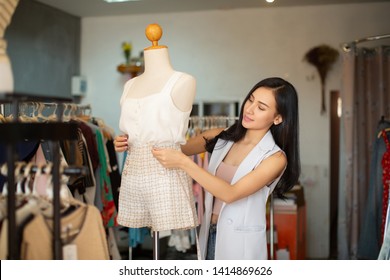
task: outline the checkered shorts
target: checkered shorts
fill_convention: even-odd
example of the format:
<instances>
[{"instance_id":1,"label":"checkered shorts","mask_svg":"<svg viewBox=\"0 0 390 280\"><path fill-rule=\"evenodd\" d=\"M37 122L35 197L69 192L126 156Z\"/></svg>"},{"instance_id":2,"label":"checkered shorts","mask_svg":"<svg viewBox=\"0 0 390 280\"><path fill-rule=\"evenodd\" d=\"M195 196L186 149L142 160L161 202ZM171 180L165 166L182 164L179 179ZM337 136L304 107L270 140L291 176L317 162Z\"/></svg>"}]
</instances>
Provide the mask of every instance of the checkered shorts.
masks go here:
<instances>
[{"instance_id":1,"label":"checkered shorts","mask_svg":"<svg viewBox=\"0 0 390 280\"><path fill-rule=\"evenodd\" d=\"M122 174L121 186L119 196L119 208L117 221L121 225L132 228L148 227L155 231L160 231L174 229L188 229L198 226L198 220L196 216L194 197L192 190L192 180L182 169L166 169L154 158L151 152L153 145L141 145L137 146L133 145L129 149ZM165 147L180 150L180 144L173 144Z\"/></svg>"}]
</instances>

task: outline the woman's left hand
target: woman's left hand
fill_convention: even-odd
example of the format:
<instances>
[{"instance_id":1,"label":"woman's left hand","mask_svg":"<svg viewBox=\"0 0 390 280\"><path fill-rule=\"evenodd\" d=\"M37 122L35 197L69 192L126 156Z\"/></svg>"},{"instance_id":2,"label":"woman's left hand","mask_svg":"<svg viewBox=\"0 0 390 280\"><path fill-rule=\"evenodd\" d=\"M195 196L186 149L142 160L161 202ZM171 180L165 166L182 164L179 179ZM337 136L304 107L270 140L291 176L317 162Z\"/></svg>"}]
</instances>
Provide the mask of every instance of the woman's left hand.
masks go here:
<instances>
[{"instance_id":1,"label":"woman's left hand","mask_svg":"<svg viewBox=\"0 0 390 280\"><path fill-rule=\"evenodd\" d=\"M183 161L183 158L188 157L180 151L167 148L153 148L152 151L153 156L166 168L179 168Z\"/></svg>"}]
</instances>

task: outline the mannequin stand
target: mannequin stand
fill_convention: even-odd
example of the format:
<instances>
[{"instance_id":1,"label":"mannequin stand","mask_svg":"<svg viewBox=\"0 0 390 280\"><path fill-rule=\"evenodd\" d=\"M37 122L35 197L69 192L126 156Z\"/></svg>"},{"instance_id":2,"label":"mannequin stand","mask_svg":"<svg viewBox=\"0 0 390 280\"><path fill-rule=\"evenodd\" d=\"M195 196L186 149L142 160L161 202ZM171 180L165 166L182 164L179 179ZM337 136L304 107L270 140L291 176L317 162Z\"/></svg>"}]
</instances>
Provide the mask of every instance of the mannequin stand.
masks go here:
<instances>
[{"instance_id":1,"label":"mannequin stand","mask_svg":"<svg viewBox=\"0 0 390 280\"><path fill-rule=\"evenodd\" d=\"M159 240L159 232L157 231L153 231L153 260L159 260L160 251Z\"/></svg>"}]
</instances>

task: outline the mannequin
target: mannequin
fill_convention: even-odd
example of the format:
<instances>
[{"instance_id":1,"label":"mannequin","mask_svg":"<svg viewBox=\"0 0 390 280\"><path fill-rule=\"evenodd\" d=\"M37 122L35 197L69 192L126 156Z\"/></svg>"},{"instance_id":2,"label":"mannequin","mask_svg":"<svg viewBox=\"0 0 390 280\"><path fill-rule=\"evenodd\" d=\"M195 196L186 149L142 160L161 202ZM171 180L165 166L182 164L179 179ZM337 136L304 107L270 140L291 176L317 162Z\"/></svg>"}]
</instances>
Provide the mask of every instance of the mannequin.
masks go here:
<instances>
[{"instance_id":1,"label":"mannequin","mask_svg":"<svg viewBox=\"0 0 390 280\"><path fill-rule=\"evenodd\" d=\"M5 31L11 20L13 14L19 1L20 0L0 0L0 92L12 92L14 88L14 84L12 71L11 64L6 52L7 45L5 40L3 39Z\"/></svg>"},{"instance_id":2,"label":"mannequin","mask_svg":"<svg viewBox=\"0 0 390 280\"><path fill-rule=\"evenodd\" d=\"M145 68L144 73L127 81L120 101L121 109L121 114L119 123L120 129L127 138L128 148L126 160L122 174L119 202L118 223L127 227L134 228L149 227L155 232L174 229L188 229L198 226L192 189L192 181L187 174L182 172L178 169L166 169L153 157L151 150L155 147L170 147L179 150L181 145L186 142L185 137L196 89L196 81L191 75L174 70L171 64L167 47L158 45L158 41L162 34L161 28L156 24L151 24L146 29L146 35L153 45L144 49Z\"/></svg>"},{"instance_id":3,"label":"mannequin","mask_svg":"<svg viewBox=\"0 0 390 280\"><path fill-rule=\"evenodd\" d=\"M175 71L171 64L167 46L162 45L158 45L158 40L161 38L162 34L161 28L156 24L150 24L146 29L146 35L153 45L144 49L144 55L145 69L143 73L137 77L133 83L130 95L135 98L144 97L159 91L173 73ZM175 85L171 94L175 104L181 111L186 111L191 110L196 91L196 81L191 75L184 73L182 75Z\"/></svg>"}]
</instances>

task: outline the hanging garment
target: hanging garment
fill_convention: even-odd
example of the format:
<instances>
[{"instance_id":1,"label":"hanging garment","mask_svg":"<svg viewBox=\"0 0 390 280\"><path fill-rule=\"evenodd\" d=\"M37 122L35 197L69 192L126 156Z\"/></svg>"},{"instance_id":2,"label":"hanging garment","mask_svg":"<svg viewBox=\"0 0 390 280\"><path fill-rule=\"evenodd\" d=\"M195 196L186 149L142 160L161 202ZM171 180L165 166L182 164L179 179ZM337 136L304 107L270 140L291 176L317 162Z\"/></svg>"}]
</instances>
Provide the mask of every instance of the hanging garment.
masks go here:
<instances>
[{"instance_id":1,"label":"hanging garment","mask_svg":"<svg viewBox=\"0 0 390 280\"><path fill-rule=\"evenodd\" d=\"M86 141L89 157L90 155L91 165L92 163L93 172L95 172L99 164L99 160L98 153L97 145L95 135L91 127L86 123L82 121L79 121L79 126Z\"/></svg>"},{"instance_id":2,"label":"hanging garment","mask_svg":"<svg viewBox=\"0 0 390 280\"><path fill-rule=\"evenodd\" d=\"M387 210L386 216L385 227L383 243L382 243L378 258L378 260L390 260L390 207L388 207ZM390 201L390 197L388 201L387 200L387 205L389 205Z\"/></svg>"},{"instance_id":3,"label":"hanging garment","mask_svg":"<svg viewBox=\"0 0 390 280\"><path fill-rule=\"evenodd\" d=\"M171 230L171 235L168 242L168 246L173 247L179 252L185 253L187 250L191 248L190 237L189 233L190 234L189 230Z\"/></svg>"},{"instance_id":4,"label":"hanging garment","mask_svg":"<svg viewBox=\"0 0 390 280\"><path fill-rule=\"evenodd\" d=\"M196 214L192 189L192 180L182 169L165 169L153 156L151 151L154 146L165 147L180 150L180 144L185 144L185 135L188 127L190 110L183 112L176 107L171 96L172 89L182 73L174 72L161 91L157 93L141 98L133 98L127 95L135 78L127 82L120 101L121 107L121 113L119 125L122 132L128 135L129 148L122 174L122 178L119 196L119 204L118 223L124 226L133 228L148 227L155 231L192 228L198 225Z\"/></svg>"},{"instance_id":5,"label":"hanging garment","mask_svg":"<svg viewBox=\"0 0 390 280\"><path fill-rule=\"evenodd\" d=\"M35 154L39 146L39 141L37 140L24 140L26 141L16 143L15 148L17 156L16 161L30 161L31 159ZM6 163L7 159L7 148L5 144L4 143L0 143L0 165ZM2 191L4 183L6 182L6 177L1 174L0 175L0 192Z\"/></svg>"},{"instance_id":6,"label":"hanging garment","mask_svg":"<svg viewBox=\"0 0 390 280\"><path fill-rule=\"evenodd\" d=\"M381 233L381 240L383 241L386 223L388 205L389 197L390 175L390 143L387 137L386 131L384 129L382 132L382 136L386 144L386 151L383 156L382 160L383 178L383 187L382 208Z\"/></svg>"},{"instance_id":7,"label":"hanging garment","mask_svg":"<svg viewBox=\"0 0 390 280\"><path fill-rule=\"evenodd\" d=\"M101 216L97 208L91 205L87 205L79 207L69 214L61 218L61 226L62 232L61 236L63 246L73 244L77 249L77 259L82 260L109 260L109 255L106 234L103 225ZM37 215L29 224L24 227L22 244L21 245L21 258L28 260L48 260L53 259L52 246L52 220L43 218L43 215Z\"/></svg>"},{"instance_id":8,"label":"hanging garment","mask_svg":"<svg viewBox=\"0 0 390 280\"><path fill-rule=\"evenodd\" d=\"M95 181L92 174L89 163L89 157L88 153L87 146L85 139L79 126L80 121L71 120L70 123L74 123L78 125L77 134L77 141L71 140L66 140L60 141L60 145L66 161L69 165L82 166L90 171L89 172L70 179L68 183L69 188L74 195L76 191L81 195L85 193L87 188L95 187Z\"/></svg>"},{"instance_id":9,"label":"hanging garment","mask_svg":"<svg viewBox=\"0 0 390 280\"><path fill-rule=\"evenodd\" d=\"M376 138L373 146L370 167L370 177L367 200L363 219L360 227L357 257L360 259L370 259L374 260L377 259L380 249L382 241L381 232L382 215L383 185L383 172L381 164L383 156L386 151L386 145L382 137ZM384 120L379 122L376 135L383 130L390 127L390 122Z\"/></svg>"},{"instance_id":10,"label":"hanging garment","mask_svg":"<svg viewBox=\"0 0 390 280\"><path fill-rule=\"evenodd\" d=\"M24 227L37 215L39 214L38 204L32 199L27 203L27 199L23 199L23 201L17 206L15 214L16 220L16 230L15 234L16 238L16 259L20 259L20 252L21 238L23 234ZM2 222L2 226L0 229L0 260L6 260L8 256L8 221L6 217ZM0 202L4 207L6 203L5 201L6 197L2 197L3 201Z\"/></svg>"},{"instance_id":11,"label":"hanging garment","mask_svg":"<svg viewBox=\"0 0 390 280\"><path fill-rule=\"evenodd\" d=\"M215 260L229 259L244 260L267 259L266 222L266 204L268 197L280 179L281 174L272 184L265 186L253 194L244 198L228 204L223 203L218 219L215 254ZM246 175L259 165L264 159L281 150L276 144L270 131L268 131L261 141L256 145L239 166L231 182L233 184ZM199 241L202 260L206 258L208 236L213 206L213 196L209 192L205 191L205 213L199 236ZM233 141L226 141L219 139L215 146L220 148L214 149L209 162L209 172L215 174L218 167L229 151L233 144Z\"/></svg>"},{"instance_id":12,"label":"hanging garment","mask_svg":"<svg viewBox=\"0 0 390 280\"><path fill-rule=\"evenodd\" d=\"M107 156L106 147L104 142L103 134L97 130L96 133L97 144L100 164L98 170L98 174L100 190L100 197L102 205L101 213L103 218L103 222L105 227L112 227L117 225L117 210L115 206L111 185L109 173L109 162Z\"/></svg>"},{"instance_id":13,"label":"hanging garment","mask_svg":"<svg viewBox=\"0 0 390 280\"><path fill-rule=\"evenodd\" d=\"M108 154L111 172L109 173L113 198L116 208L118 208L119 191L121 180L121 175L120 175L118 163L115 150L114 144L112 139L106 141L106 146Z\"/></svg>"},{"instance_id":14,"label":"hanging garment","mask_svg":"<svg viewBox=\"0 0 390 280\"><path fill-rule=\"evenodd\" d=\"M387 224L387 229L385 232L384 239L379 253L378 260L390 260L390 224Z\"/></svg>"}]
</instances>

